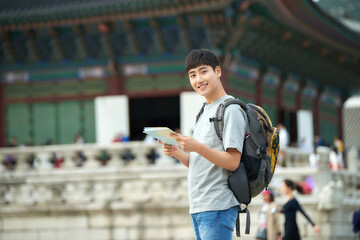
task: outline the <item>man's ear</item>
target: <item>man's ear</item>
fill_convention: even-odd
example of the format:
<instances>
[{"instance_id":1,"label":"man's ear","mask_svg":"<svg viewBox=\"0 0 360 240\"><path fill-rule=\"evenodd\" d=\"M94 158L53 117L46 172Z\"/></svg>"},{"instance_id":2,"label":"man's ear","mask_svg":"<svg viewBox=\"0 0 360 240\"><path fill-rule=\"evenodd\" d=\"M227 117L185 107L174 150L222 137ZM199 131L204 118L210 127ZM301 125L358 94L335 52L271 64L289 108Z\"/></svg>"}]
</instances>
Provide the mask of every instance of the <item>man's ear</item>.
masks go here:
<instances>
[{"instance_id":1,"label":"man's ear","mask_svg":"<svg viewBox=\"0 0 360 240\"><path fill-rule=\"evenodd\" d=\"M215 68L215 71L217 75L218 79L219 78L221 77L221 68L222 67L218 66Z\"/></svg>"}]
</instances>

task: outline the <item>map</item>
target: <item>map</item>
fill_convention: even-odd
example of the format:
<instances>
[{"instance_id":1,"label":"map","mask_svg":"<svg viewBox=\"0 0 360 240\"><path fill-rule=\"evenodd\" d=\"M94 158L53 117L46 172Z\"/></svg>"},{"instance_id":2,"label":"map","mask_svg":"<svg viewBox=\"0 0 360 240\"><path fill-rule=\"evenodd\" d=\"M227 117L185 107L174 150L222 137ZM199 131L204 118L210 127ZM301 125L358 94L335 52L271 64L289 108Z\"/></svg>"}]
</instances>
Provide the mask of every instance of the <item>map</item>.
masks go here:
<instances>
[{"instance_id":1,"label":"map","mask_svg":"<svg viewBox=\"0 0 360 240\"><path fill-rule=\"evenodd\" d=\"M176 138L170 136L170 133L178 134L177 133L170 129L166 127L145 127L143 131L143 133L147 134L161 141L166 144L171 145L177 145Z\"/></svg>"}]
</instances>

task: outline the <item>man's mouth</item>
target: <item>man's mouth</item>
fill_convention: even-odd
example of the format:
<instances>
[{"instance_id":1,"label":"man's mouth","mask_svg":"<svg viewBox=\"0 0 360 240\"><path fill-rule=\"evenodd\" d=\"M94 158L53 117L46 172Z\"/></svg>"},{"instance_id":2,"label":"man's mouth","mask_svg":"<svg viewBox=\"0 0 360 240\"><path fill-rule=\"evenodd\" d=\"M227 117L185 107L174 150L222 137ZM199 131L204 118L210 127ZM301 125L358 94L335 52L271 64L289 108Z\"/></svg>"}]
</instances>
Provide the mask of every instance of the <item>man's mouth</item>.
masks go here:
<instances>
[{"instance_id":1,"label":"man's mouth","mask_svg":"<svg viewBox=\"0 0 360 240\"><path fill-rule=\"evenodd\" d=\"M204 84L202 84L197 87L201 90L202 90L206 88L208 84L206 83Z\"/></svg>"}]
</instances>

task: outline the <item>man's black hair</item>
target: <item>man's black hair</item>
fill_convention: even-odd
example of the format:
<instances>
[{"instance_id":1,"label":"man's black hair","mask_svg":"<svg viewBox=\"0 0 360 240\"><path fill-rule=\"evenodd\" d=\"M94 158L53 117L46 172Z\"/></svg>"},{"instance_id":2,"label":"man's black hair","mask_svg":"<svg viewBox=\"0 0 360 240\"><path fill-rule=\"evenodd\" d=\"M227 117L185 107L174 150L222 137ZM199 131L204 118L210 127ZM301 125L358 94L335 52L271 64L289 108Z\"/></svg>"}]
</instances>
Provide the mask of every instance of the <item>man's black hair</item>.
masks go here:
<instances>
[{"instance_id":1,"label":"man's black hair","mask_svg":"<svg viewBox=\"0 0 360 240\"><path fill-rule=\"evenodd\" d=\"M192 69L200 66L205 65L211 66L214 70L215 72L215 68L220 65L219 59L217 57L214 52L211 51L207 49L193 49L188 55L185 61L185 68L187 73Z\"/></svg>"}]
</instances>

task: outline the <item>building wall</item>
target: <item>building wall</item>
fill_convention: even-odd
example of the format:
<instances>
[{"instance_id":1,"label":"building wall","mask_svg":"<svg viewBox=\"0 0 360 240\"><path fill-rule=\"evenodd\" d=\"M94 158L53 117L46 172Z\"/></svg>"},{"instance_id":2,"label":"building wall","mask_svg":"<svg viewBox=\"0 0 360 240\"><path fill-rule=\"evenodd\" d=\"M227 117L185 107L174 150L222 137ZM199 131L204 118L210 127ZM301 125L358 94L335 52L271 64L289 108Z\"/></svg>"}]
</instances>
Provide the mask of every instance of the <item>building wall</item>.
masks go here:
<instances>
[{"instance_id":1,"label":"building wall","mask_svg":"<svg viewBox=\"0 0 360 240\"><path fill-rule=\"evenodd\" d=\"M344 105L343 113L344 131L344 146L346 151L348 151L353 148L355 148L355 149L360 147L360 130L358 122L360 118L360 97L358 96L354 96L346 101Z\"/></svg>"},{"instance_id":2,"label":"building wall","mask_svg":"<svg viewBox=\"0 0 360 240\"><path fill-rule=\"evenodd\" d=\"M15 82L8 82L3 85L4 91L3 100L5 104L6 121L3 127L6 131L6 143L13 136L17 137L19 144L33 144L38 145L48 142L64 144L72 142L75 134L80 133L84 136L86 142L95 142L94 97L112 94L122 94L132 98L179 96L181 92L192 90L183 68L183 61L173 60L168 62L159 61L151 62L142 61L122 64L118 76L111 76L104 66L70 68L60 67L51 69L47 71L36 69L29 69L18 75ZM324 101L320 97L315 102L315 96L302 93L308 87L299 80L283 79L280 71L269 68L265 71L258 65L253 65L234 61L231 65L229 70L223 70L223 76L222 80L228 93L246 102L255 103L263 107L275 125L279 122L283 122L290 130L293 141L297 141L296 132L296 126L293 115L300 109L308 109L313 111L315 134L322 136L330 146L334 136L341 135L339 106L330 101ZM7 72L8 76L13 76ZM19 126L24 126L20 130ZM70 122L74 124L66 124Z\"/></svg>"},{"instance_id":3,"label":"building wall","mask_svg":"<svg viewBox=\"0 0 360 240\"><path fill-rule=\"evenodd\" d=\"M42 145L46 143L56 144L66 144L73 143L76 134L81 133L83 136L86 142L95 142L95 125L94 102L93 100L65 100L56 103L49 101L34 103L15 103L7 105L6 110L6 123L7 137L8 141L12 136L16 137L19 144L32 145Z\"/></svg>"}]
</instances>

